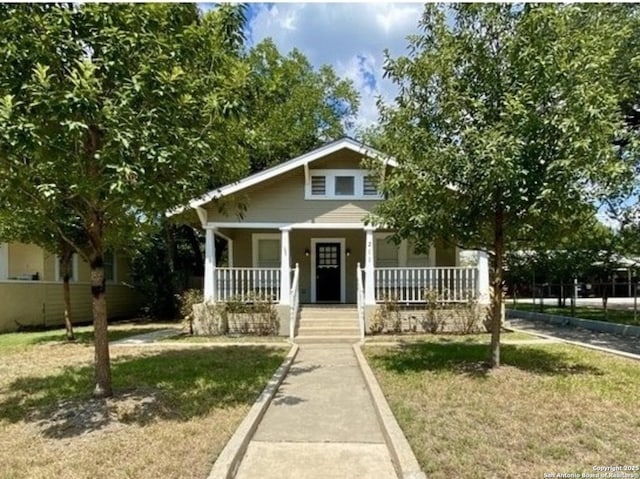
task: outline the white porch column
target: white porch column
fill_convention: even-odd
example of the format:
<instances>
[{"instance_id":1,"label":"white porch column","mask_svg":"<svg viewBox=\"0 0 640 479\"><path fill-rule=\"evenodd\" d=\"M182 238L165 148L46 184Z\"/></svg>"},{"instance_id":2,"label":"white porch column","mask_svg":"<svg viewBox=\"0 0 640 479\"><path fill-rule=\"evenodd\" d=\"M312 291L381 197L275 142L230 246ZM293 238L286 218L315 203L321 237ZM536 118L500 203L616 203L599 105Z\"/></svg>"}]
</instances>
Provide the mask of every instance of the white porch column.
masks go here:
<instances>
[{"instance_id":1,"label":"white porch column","mask_svg":"<svg viewBox=\"0 0 640 479\"><path fill-rule=\"evenodd\" d=\"M290 287L291 289L290 280L291 273L290 258L290 227L283 227L281 230L281 256L280 279L280 305L290 305Z\"/></svg>"},{"instance_id":2,"label":"white porch column","mask_svg":"<svg viewBox=\"0 0 640 479\"><path fill-rule=\"evenodd\" d=\"M204 232L206 233L205 242L205 260L204 283L204 301L215 303L216 299L216 292L217 288L215 270L216 270L215 235L214 229L209 228Z\"/></svg>"},{"instance_id":3,"label":"white porch column","mask_svg":"<svg viewBox=\"0 0 640 479\"><path fill-rule=\"evenodd\" d=\"M365 305L376 305L375 296L374 265L374 227L368 226L365 229L365 276Z\"/></svg>"},{"instance_id":4,"label":"white porch column","mask_svg":"<svg viewBox=\"0 0 640 479\"><path fill-rule=\"evenodd\" d=\"M489 266L488 256L486 252L478 250L477 255L478 260L477 265L477 272L478 302L482 304L488 304L490 300Z\"/></svg>"}]
</instances>

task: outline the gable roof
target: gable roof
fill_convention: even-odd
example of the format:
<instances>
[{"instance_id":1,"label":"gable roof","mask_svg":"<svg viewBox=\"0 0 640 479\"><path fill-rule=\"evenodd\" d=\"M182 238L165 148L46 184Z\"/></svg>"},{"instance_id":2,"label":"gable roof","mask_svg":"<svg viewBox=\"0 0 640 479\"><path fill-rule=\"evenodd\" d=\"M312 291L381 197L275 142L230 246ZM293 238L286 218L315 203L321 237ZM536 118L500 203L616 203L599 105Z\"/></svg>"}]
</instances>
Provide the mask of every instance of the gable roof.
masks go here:
<instances>
[{"instance_id":1,"label":"gable roof","mask_svg":"<svg viewBox=\"0 0 640 479\"><path fill-rule=\"evenodd\" d=\"M330 154L343 149L347 149L375 159L392 166L397 166L396 161L371 147L365 145L350 138L346 137L326 144L314 150L275 166L253 174L235 182L210 191L201 196L190 201L188 205L192 208L197 208L215 199L223 197L237 192L300 167L322 158ZM176 214L182 212L184 208L180 208L172 211L170 215Z\"/></svg>"}]
</instances>

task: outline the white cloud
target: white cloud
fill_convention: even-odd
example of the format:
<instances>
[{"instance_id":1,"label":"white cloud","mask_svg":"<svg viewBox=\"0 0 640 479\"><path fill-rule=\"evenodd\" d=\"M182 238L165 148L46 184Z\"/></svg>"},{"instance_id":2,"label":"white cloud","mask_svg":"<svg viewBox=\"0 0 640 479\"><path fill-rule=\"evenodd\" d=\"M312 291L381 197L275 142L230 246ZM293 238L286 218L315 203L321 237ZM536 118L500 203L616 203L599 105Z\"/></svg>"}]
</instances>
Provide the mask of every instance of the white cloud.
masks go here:
<instances>
[{"instance_id":1,"label":"white cloud","mask_svg":"<svg viewBox=\"0 0 640 479\"><path fill-rule=\"evenodd\" d=\"M272 38L282 53L287 53L296 47L317 67L323 64L331 64L338 75L351 79L361 95L361 106L356 124L360 126L375 123L378 117L375 102L378 95L389 101L393 99L396 89L392 82L383 78L383 52L386 48L394 58L405 53L407 44L406 36L417 31L417 24L422 12L422 4L372 3L344 4L328 3L296 4L252 4L250 15L250 41L256 43L268 37Z\"/></svg>"}]
</instances>

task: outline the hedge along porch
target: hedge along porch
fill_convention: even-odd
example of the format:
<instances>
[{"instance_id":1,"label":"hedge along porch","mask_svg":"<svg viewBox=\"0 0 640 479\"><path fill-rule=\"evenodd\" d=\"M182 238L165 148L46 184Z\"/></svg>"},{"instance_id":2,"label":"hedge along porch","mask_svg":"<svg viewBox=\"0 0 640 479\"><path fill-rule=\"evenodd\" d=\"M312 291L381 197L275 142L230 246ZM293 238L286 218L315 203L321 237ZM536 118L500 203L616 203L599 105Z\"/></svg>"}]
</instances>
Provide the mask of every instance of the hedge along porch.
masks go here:
<instances>
[{"instance_id":1,"label":"hedge along porch","mask_svg":"<svg viewBox=\"0 0 640 479\"><path fill-rule=\"evenodd\" d=\"M473 296L484 302L488 301L488 267L485 255L478 253L473 255L440 241L433 245L428 253L419 254L405 241L398 248L387 240L389 232L380 227L365 224L365 219L382 199L368 171L360 166L365 155L381 161L390 169L396 164L381 154L350 139L343 139L209 193L189 203L206 232L204 293L205 301L251 300L250 293L268 297L278 304L281 334L292 334L299 303L357 303L362 316L361 329L364 334L366 319L372 315L378 303L391 296L404 303L424 303L424 290L437 289L443 301L462 302ZM215 234L227 240L227 265L216 265ZM245 209L241 217L233 213L235 204L245 204Z\"/></svg>"}]
</instances>

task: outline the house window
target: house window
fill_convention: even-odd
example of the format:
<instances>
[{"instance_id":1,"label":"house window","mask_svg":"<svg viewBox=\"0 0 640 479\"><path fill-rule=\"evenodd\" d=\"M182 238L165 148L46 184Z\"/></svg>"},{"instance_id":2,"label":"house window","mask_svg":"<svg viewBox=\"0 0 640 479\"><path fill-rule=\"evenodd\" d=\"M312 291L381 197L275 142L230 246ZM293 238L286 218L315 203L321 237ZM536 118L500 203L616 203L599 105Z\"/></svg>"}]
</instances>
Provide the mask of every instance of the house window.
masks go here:
<instances>
[{"instance_id":1,"label":"house window","mask_svg":"<svg viewBox=\"0 0 640 479\"><path fill-rule=\"evenodd\" d=\"M375 251L375 265L378 267L399 267L399 248L386 237L380 237L376 238Z\"/></svg>"},{"instance_id":2,"label":"house window","mask_svg":"<svg viewBox=\"0 0 640 479\"><path fill-rule=\"evenodd\" d=\"M253 234L253 266L260 268L280 268L280 254L281 250L280 243L280 234Z\"/></svg>"},{"instance_id":3,"label":"house window","mask_svg":"<svg viewBox=\"0 0 640 479\"><path fill-rule=\"evenodd\" d=\"M73 254L71 260L69 280L72 281L78 281L78 258L77 254ZM55 256L55 277L57 281L64 281L64 271L61 259L59 256Z\"/></svg>"},{"instance_id":4,"label":"house window","mask_svg":"<svg viewBox=\"0 0 640 479\"><path fill-rule=\"evenodd\" d=\"M105 252L103 255L104 275L106 281L116 281L115 253L110 252Z\"/></svg>"},{"instance_id":5,"label":"house window","mask_svg":"<svg viewBox=\"0 0 640 479\"><path fill-rule=\"evenodd\" d=\"M311 194L314 196L324 196L326 193L326 176L311 176Z\"/></svg>"},{"instance_id":6,"label":"house window","mask_svg":"<svg viewBox=\"0 0 640 479\"><path fill-rule=\"evenodd\" d=\"M355 192L355 180L354 176L335 176L335 196L353 196Z\"/></svg>"},{"instance_id":7,"label":"house window","mask_svg":"<svg viewBox=\"0 0 640 479\"><path fill-rule=\"evenodd\" d=\"M429 267L429 253L417 253L415 250L415 245L410 239L407 243L407 267Z\"/></svg>"},{"instance_id":8,"label":"house window","mask_svg":"<svg viewBox=\"0 0 640 479\"><path fill-rule=\"evenodd\" d=\"M374 177L370 176L366 170L340 170L337 169L333 170L311 170L310 180L305 189L305 199L317 199L330 200L350 198L371 200L376 199L381 199L381 195L378 191L376 182Z\"/></svg>"}]
</instances>

